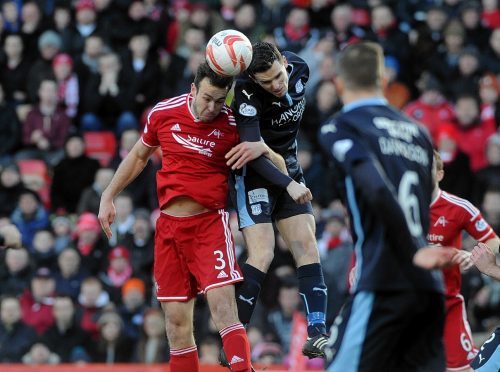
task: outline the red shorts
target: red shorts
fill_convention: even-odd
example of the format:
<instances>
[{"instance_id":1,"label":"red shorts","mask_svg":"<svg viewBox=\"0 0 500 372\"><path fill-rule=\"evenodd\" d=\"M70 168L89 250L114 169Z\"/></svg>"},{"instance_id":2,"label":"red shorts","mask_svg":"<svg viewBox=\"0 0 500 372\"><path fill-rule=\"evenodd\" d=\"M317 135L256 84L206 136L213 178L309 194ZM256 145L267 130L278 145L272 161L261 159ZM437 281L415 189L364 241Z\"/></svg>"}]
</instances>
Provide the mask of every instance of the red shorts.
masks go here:
<instances>
[{"instance_id":1,"label":"red shorts","mask_svg":"<svg viewBox=\"0 0 500 372\"><path fill-rule=\"evenodd\" d=\"M244 280L235 258L235 250L229 224L228 213L222 209L217 211L211 211L188 217L176 217L161 213L156 226L154 261L154 274L156 285L157 299L164 302L171 301L186 301L194 297L199 293L204 293L208 290L217 287L227 285Z\"/></svg>"},{"instance_id":2,"label":"red shorts","mask_svg":"<svg viewBox=\"0 0 500 372\"><path fill-rule=\"evenodd\" d=\"M455 297L446 297L446 315L444 333L444 341L447 363L447 368L459 368L467 366L471 363L478 351L474 345L469 324L466 315L466 311L463 297L460 294Z\"/></svg>"}]
</instances>

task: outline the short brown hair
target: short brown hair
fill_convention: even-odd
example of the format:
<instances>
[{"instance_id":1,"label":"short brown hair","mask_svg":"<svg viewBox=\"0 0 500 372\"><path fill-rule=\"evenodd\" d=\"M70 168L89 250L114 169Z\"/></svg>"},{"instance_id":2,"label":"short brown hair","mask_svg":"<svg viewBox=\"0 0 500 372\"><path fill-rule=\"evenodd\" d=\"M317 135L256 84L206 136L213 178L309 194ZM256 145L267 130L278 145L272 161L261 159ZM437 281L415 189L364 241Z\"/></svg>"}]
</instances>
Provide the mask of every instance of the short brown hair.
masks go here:
<instances>
[{"instance_id":1,"label":"short brown hair","mask_svg":"<svg viewBox=\"0 0 500 372\"><path fill-rule=\"evenodd\" d=\"M360 42L348 46L340 53L338 63L338 69L339 75L344 81L346 88L356 90L381 88L382 84L382 76L384 64L383 48L378 44L373 42Z\"/></svg>"},{"instance_id":2,"label":"short brown hair","mask_svg":"<svg viewBox=\"0 0 500 372\"><path fill-rule=\"evenodd\" d=\"M434 155L434 162L436 163L436 167L437 171L441 171L444 169L444 165L440 155L438 151L434 149L433 153Z\"/></svg>"},{"instance_id":3,"label":"short brown hair","mask_svg":"<svg viewBox=\"0 0 500 372\"><path fill-rule=\"evenodd\" d=\"M194 79L194 83L197 89L199 89L200 84L203 79L206 78L208 79L210 84L218 88L224 88L228 90L230 89L234 79L233 77L228 77L220 75L213 71L209 66L207 62L203 62L198 68Z\"/></svg>"},{"instance_id":4,"label":"short brown hair","mask_svg":"<svg viewBox=\"0 0 500 372\"><path fill-rule=\"evenodd\" d=\"M261 73L266 71L271 68L275 61L282 62L284 61L283 56L275 45L268 42L255 42L252 47L253 50L252 55L252 60L249 66L246 71L249 76L254 77L256 73Z\"/></svg>"}]
</instances>

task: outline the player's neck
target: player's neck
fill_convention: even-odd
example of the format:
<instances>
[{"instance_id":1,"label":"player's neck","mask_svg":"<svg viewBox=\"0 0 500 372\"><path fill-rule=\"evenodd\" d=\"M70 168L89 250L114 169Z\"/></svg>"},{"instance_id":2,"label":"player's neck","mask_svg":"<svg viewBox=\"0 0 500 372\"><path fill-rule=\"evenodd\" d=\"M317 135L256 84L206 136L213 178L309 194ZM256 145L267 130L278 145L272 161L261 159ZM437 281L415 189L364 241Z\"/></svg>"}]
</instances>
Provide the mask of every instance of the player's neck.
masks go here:
<instances>
[{"instance_id":1,"label":"player's neck","mask_svg":"<svg viewBox=\"0 0 500 372\"><path fill-rule=\"evenodd\" d=\"M440 188L438 187L434 187L432 192L431 199L431 203L435 201L437 198L439 194L440 190Z\"/></svg>"},{"instance_id":2,"label":"player's neck","mask_svg":"<svg viewBox=\"0 0 500 372\"><path fill-rule=\"evenodd\" d=\"M341 97L344 104L345 105L358 100L363 99L375 97L380 98L384 98L383 92L382 91L378 89L370 90L362 90L356 91L348 90L346 89L343 93Z\"/></svg>"}]
</instances>

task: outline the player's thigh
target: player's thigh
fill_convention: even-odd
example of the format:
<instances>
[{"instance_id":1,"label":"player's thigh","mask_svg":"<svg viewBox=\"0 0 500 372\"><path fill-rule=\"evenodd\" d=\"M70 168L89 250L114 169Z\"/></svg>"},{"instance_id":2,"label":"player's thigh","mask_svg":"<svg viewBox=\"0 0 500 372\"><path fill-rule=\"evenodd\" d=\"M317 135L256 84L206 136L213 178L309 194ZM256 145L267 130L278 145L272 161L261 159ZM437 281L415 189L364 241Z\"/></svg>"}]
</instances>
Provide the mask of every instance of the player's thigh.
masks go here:
<instances>
[{"instance_id":1,"label":"player's thigh","mask_svg":"<svg viewBox=\"0 0 500 372\"><path fill-rule=\"evenodd\" d=\"M206 294L207 300L212 317L216 326L219 330L239 322L238 318L236 301L235 298L235 290L233 285L226 285L208 290Z\"/></svg>"},{"instance_id":2,"label":"player's thigh","mask_svg":"<svg viewBox=\"0 0 500 372\"><path fill-rule=\"evenodd\" d=\"M303 264L307 264L319 261L319 255L317 249L315 234L315 223L313 215L309 214L301 214L282 219L276 222L276 225L285 242L291 251L297 263L297 266L302 266Z\"/></svg>"},{"instance_id":3,"label":"player's thigh","mask_svg":"<svg viewBox=\"0 0 500 372\"><path fill-rule=\"evenodd\" d=\"M466 315L466 311L463 297L460 296L446 300L446 315L444 331L444 342L446 354L447 368L453 369L468 370L468 366L475 357L477 350L474 346L470 327Z\"/></svg>"}]
</instances>

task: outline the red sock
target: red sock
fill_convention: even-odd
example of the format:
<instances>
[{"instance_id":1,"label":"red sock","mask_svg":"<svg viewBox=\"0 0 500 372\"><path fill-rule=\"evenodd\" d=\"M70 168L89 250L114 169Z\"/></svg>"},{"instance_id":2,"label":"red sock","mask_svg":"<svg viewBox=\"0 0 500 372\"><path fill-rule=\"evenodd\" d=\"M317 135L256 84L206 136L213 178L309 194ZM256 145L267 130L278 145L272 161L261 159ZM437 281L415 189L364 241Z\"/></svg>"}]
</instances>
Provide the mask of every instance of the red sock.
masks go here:
<instances>
[{"instance_id":1,"label":"red sock","mask_svg":"<svg viewBox=\"0 0 500 372\"><path fill-rule=\"evenodd\" d=\"M170 349L170 372L199 372L199 363L197 351L197 346L191 346L191 347L180 349Z\"/></svg>"},{"instance_id":2,"label":"red sock","mask_svg":"<svg viewBox=\"0 0 500 372\"><path fill-rule=\"evenodd\" d=\"M222 338L223 346L226 357L231 366L232 371L245 371L251 372L251 364L250 347L246 332L242 324L240 322L223 329L219 332Z\"/></svg>"}]
</instances>

